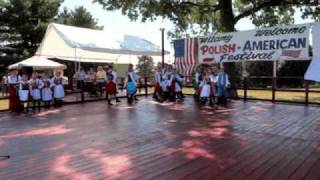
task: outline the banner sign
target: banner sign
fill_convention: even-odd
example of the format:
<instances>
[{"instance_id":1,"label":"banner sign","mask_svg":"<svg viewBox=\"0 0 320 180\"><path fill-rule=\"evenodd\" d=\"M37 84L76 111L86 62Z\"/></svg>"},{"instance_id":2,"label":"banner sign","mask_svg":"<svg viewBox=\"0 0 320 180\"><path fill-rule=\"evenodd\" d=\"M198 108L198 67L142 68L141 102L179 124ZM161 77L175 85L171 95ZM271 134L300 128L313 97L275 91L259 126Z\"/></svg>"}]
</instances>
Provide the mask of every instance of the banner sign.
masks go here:
<instances>
[{"instance_id":1,"label":"banner sign","mask_svg":"<svg viewBox=\"0 0 320 180\"><path fill-rule=\"evenodd\" d=\"M219 34L198 38L199 50L199 63L211 63L228 62L251 61L258 61L289 60L309 60L309 44L310 24L304 24L302 25L297 25L277 27L229 33Z\"/></svg>"}]
</instances>

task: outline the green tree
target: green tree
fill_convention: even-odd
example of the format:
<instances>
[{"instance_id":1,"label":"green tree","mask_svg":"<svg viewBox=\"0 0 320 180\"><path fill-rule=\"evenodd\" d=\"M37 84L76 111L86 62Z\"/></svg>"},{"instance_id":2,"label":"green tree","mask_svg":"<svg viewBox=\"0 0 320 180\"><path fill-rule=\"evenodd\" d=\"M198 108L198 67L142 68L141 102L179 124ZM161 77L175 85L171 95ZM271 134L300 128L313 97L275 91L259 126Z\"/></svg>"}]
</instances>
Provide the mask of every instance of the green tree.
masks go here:
<instances>
[{"instance_id":1,"label":"green tree","mask_svg":"<svg viewBox=\"0 0 320 180\"><path fill-rule=\"evenodd\" d=\"M190 29L194 31L194 33L203 33L213 31L226 32L235 31L235 25L240 20L247 17L251 19L256 26L271 26L279 24L288 24L294 22L295 9L299 8L302 13L302 18L306 18L310 17L315 19L319 19L320 8L317 0L213 0L191 1L192 0L180 1L154 0L145 1L137 0L124 0L120 1L116 0L93 0L94 2L98 2L107 10L119 10L133 20L138 20L140 17L143 22L148 20L152 21L159 17L165 18L171 20L175 25L174 35L178 36L182 34L179 34ZM195 26L200 26L201 28L195 28Z\"/></svg>"},{"instance_id":2,"label":"green tree","mask_svg":"<svg viewBox=\"0 0 320 180\"><path fill-rule=\"evenodd\" d=\"M138 61L139 60L136 68L137 70L137 74L141 77L153 77L154 64L153 59L152 57L148 56L140 56L142 57L138 57Z\"/></svg>"},{"instance_id":3,"label":"green tree","mask_svg":"<svg viewBox=\"0 0 320 180\"><path fill-rule=\"evenodd\" d=\"M63 0L0 0L0 33L1 47L0 49L1 59L5 58L12 63L22 58L32 55L36 50L39 44L42 39L48 24L49 24L58 13L58 10Z\"/></svg>"},{"instance_id":4,"label":"green tree","mask_svg":"<svg viewBox=\"0 0 320 180\"><path fill-rule=\"evenodd\" d=\"M66 8L64 8L62 12L60 12L56 20L56 22L63 24L80 27L95 29L103 29L103 26L98 26L98 23L96 19L87 11L85 7L81 6L79 7L78 7L73 10L69 10Z\"/></svg>"}]
</instances>

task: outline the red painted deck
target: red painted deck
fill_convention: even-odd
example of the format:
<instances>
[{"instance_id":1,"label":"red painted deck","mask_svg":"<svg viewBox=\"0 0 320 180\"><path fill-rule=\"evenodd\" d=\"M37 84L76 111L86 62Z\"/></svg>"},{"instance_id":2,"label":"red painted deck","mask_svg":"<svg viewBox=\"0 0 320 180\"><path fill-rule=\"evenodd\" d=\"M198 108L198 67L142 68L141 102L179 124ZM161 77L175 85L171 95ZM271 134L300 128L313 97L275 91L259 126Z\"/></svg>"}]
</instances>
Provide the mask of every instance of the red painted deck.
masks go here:
<instances>
[{"instance_id":1,"label":"red painted deck","mask_svg":"<svg viewBox=\"0 0 320 180\"><path fill-rule=\"evenodd\" d=\"M0 155L11 155L11 159L0 161L0 179L138 179L267 179L304 179L311 180L320 178L320 108L289 105L274 105L263 102L250 102L234 101L229 109L215 110L208 107L198 107L191 98L180 104L167 103L159 104L149 99L142 99L134 106L129 106L124 102L118 106L109 107L102 102L97 102L66 106L60 109L25 115L17 115L9 113L0 113Z\"/></svg>"}]
</instances>

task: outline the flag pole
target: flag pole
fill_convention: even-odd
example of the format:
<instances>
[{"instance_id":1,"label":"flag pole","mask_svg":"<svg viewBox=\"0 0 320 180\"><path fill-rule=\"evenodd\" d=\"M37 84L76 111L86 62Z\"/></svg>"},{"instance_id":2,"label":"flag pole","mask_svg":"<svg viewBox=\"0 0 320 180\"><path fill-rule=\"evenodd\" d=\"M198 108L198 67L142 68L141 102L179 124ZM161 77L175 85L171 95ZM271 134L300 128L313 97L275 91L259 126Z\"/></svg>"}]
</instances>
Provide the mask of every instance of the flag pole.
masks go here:
<instances>
[{"instance_id":1,"label":"flag pole","mask_svg":"<svg viewBox=\"0 0 320 180\"><path fill-rule=\"evenodd\" d=\"M162 68L164 68L164 30L166 29L162 28L159 30L161 30L161 34L162 38L161 36L162 44Z\"/></svg>"}]
</instances>

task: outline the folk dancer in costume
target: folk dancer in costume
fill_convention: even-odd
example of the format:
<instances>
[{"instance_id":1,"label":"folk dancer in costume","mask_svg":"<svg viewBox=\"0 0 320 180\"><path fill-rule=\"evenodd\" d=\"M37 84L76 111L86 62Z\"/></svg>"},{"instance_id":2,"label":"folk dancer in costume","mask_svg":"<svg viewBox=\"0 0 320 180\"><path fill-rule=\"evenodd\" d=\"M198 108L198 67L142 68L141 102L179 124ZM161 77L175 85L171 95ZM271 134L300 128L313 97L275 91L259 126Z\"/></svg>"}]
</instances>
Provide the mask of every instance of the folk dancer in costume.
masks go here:
<instances>
[{"instance_id":1,"label":"folk dancer in costume","mask_svg":"<svg viewBox=\"0 0 320 180\"><path fill-rule=\"evenodd\" d=\"M199 65L198 67L195 74L194 83L194 88L195 92L194 97L197 101L199 101L201 88L200 85L201 84L203 80L203 76Z\"/></svg>"},{"instance_id":2,"label":"folk dancer in costume","mask_svg":"<svg viewBox=\"0 0 320 180\"><path fill-rule=\"evenodd\" d=\"M170 74L166 73L162 75L161 76L161 80L160 84L162 93L162 97L163 101L167 100L168 99L170 94L169 93L170 81L171 77Z\"/></svg>"},{"instance_id":3,"label":"folk dancer in costume","mask_svg":"<svg viewBox=\"0 0 320 180\"><path fill-rule=\"evenodd\" d=\"M22 107L19 100L18 94L18 90L17 86L19 85L20 78L16 70L12 70L14 71L11 71L9 77L8 75L9 92L9 110L12 112L20 112L22 109Z\"/></svg>"},{"instance_id":4,"label":"folk dancer in costume","mask_svg":"<svg viewBox=\"0 0 320 180\"><path fill-rule=\"evenodd\" d=\"M203 78L204 77L200 85L200 101L202 104L206 104L206 102L210 99L212 91L212 90L211 86L212 87L211 83L210 74L209 75L208 72L207 72L203 74Z\"/></svg>"},{"instance_id":5,"label":"folk dancer in costume","mask_svg":"<svg viewBox=\"0 0 320 180\"><path fill-rule=\"evenodd\" d=\"M161 72L157 67L155 73L154 79L155 78L154 96L152 97L154 98L158 101L162 101L162 95L161 97L162 92L161 85L160 86L162 78L161 77Z\"/></svg>"},{"instance_id":6,"label":"folk dancer in costume","mask_svg":"<svg viewBox=\"0 0 320 180\"><path fill-rule=\"evenodd\" d=\"M221 67L219 72L216 78L217 89L218 103L220 105L226 106L227 104L227 99L229 95L228 93L228 89L230 85L230 83L229 78L227 73L225 73L224 68L225 67Z\"/></svg>"},{"instance_id":7,"label":"folk dancer in costume","mask_svg":"<svg viewBox=\"0 0 320 180\"><path fill-rule=\"evenodd\" d=\"M99 92L100 96L102 96L103 92L103 87L105 86L105 82L104 79L106 75L106 71L104 70L102 66L98 66L96 75L95 79L96 78L97 91Z\"/></svg>"},{"instance_id":8,"label":"folk dancer in costume","mask_svg":"<svg viewBox=\"0 0 320 180\"><path fill-rule=\"evenodd\" d=\"M173 72L171 76L170 83L170 91L173 93L171 97L173 101L175 101L177 97L179 100L183 100L182 87L183 78L177 73L175 69L173 69Z\"/></svg>"},{"instance_id":9,"label":"folk dancer in costume","mask_svg":"<svg viewBox=\"0 0 320 180\"><path fill-rule=\"evenodd\" d=\"M209 104L210 106L214 106L214 105L216 101L215 102L216 90L216 76L215 72L209 69L208 69L207 73L210 78L211 90L211 92L209 100Z\"/></svg>"},{"instance_id":10,"label":"folk dancer in costume","mask_svg":"<svg viewBox=\"0 0 320 180\"><path fill-rule=\"evenodd\" d=\"M115 98L116 98L117 91L116 84L113 80L114 78L112 72L107 72L105 79L106 83L105 87L106 95L106 100L109 106L110 105L114 105L111 102L112 99Z\"/></svg>"},{"instance_id":11,"label":"folk dancer in costume","mask_svg":"<svg viewBox=\"0 0 320 180\"><path fill-rule=\"evenodd\" d=\"M2 77L1 86L2 97L6 97L8 94L8 77L9 76L5 75Z\"/></svg>"},{"instance_id":12,"label":"folk dancer in costume","mask_svg":"<svg viewBox=\"0 0 320 180\"><path fill-rule=\"evenodd\" d=\"M51 103L53 99L53 93L51 89L53 85L52 84L52 83L48 77L46 76L44 76L42 80L43 84L42 82L42 100L44 103L45 108L50 108Z\"/></svg>"},{"instance_id":13,"label":"folk dancer in costume","mask_svg":"<svg viewBox=\"0 0 320 180\"><path fill-rule=\"evenodd\" d=\"M131 64L129 64L128 68L128 72L127 70L126 75L125 86L127 90L127 94L128 102L131 103L132 103L134 99L136 101L138 100L136 96L137 90L137 82L138 78L136 74L133 69L133 65Z\"/></svg>"},{"instance_id":14,"label":"folk dancer in costume","mask_svg":"<svg viewBox=\"0 0 320 180\"><path fill-rule=\"evenodd\" d=\"M64 87L64 81L63 77L62 77L60 72L57 72L55 76L53 77L52 82L53 84L52 85L53 87L55 106L58 107L62 106L62 100L65 96Z\"/></svg>"},{"instance_id":15,"label":"folk dancer in costume","mask_svg":"<svg viewBox=\"0 0 320 180\"><path fill-rule=\"evenodd\" d=\"M28 113L29 97L29 92L30 88L29 87L28 76L26 75L22 75L22 77L19 83L19 99L24 110L25 108Z\"/></svg>"},{"instance_id":16,"label":"folk dancer in costume","mask_svg":"<svg viewBox=\"0 0 320 180\"><path fill-rule=\"evenodd\" d=\"M41 95L41 89L42 83L39 78L38 78L36 74L34 74L33 73L32 78L29 82L29 87L31 96L33 101L32 101L33 103L33 107L31 108L35 109L37 105L38 109L40 109Z\"/></svg>"},{"instance_id":17,"label":"folk dancer in costume","mask_svg":"<svg viewBox=\"0 0 320 180\"><path fill-rule=\"evenodd\" d=\"M112 74L112 79L113 77L112 81L115 83L116 87L116 92L117 90L116 94L115 99L116 97L116 102L121 102L117 96L119 89L119 87L117 81L117 74L115 70L114 70L112 65L109 65L109 67L108 72Z\"/></svg>"}]
</instances>

